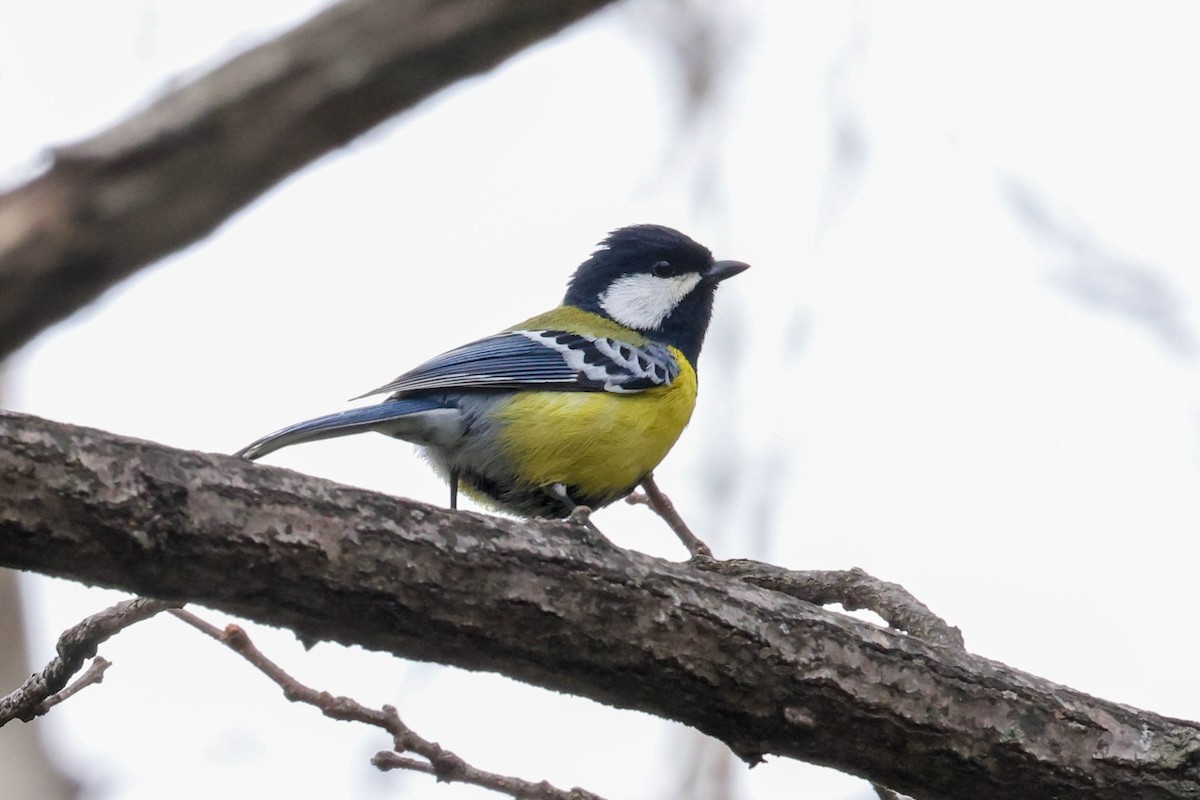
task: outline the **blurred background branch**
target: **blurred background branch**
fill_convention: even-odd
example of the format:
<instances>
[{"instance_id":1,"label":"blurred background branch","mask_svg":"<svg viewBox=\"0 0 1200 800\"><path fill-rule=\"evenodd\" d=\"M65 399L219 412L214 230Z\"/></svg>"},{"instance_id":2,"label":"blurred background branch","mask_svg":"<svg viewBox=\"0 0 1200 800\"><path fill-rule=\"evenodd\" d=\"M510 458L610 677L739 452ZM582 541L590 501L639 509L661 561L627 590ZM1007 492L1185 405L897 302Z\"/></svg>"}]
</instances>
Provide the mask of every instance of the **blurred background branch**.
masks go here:
<instances>
[{"instance_id":1,"label":"blurred background branch","mask_svg":"<svg viewBox=\"0 0 1200 800\"><path fill-rule=\"evenodd\" d=\"M0 768L6 795L15 798L40 798L44 800L72 800L79 795L79 786L62 773L52 761L42 740L42 729L37 726L14 726L0 734ZM0 695L26 680L30 673L30 661L22 625L22 604L17 584L17 573L0 568L0 644Z\"/></svg>"},{"instance_id":2,"label":"blurred background branch","mask_svg":"<svg viewBox=\"0 0 1200 800\"><path fill-rule=\"evenodd\" d=\"M1054 265L1050 277L1054 285L1082 304L1101 311L1121 316L1147 329L1175 356L1194 362L1200 352L1197 335L1191 324L1185 294L1158 265L1120 253L1088 226L1071 218L1065 210L1055 208L1035 186L1017 176L1005 176L1000 183L1000 190L1015 218L1031 236L1040 241Z\"/></svg>"},{"instance_id":3,"label":"blurred background branch","mask_svg":"<svg viewBox=\"0 0 1200 800\"><path fill-rule=\"evenodd\" d=\"M47 172L0 197L0 359L21 346L43 329L74 312L141 267L204 236L286 176L459 79L485 71L516 52L606 4L610 0L444 0L400 3L387 0L345 0L274 40L246 52L199 79L165 94L145 109L92 139L55 150Z\"/></svg>"}]
</instances>

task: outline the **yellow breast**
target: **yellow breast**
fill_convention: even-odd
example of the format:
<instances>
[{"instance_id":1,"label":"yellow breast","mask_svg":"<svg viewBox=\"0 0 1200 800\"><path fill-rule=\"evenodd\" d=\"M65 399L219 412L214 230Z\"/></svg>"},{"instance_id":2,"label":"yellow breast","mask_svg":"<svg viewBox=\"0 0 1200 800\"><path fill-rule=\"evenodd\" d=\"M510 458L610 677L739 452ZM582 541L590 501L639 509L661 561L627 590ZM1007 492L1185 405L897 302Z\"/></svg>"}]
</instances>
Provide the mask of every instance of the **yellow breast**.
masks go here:
<instances>
[{"instance_id":1,"label":"yellow breast","mask_svg":"<svg viewBox=\"0 0 1200 800\"><path fill-rule=\"evenodd\" d=\"M524 480L540 488L560 483L577 490L573 493L588 505L599 506L616 500L638 484L644 476L656 467L671 449L691 417L697 394L696 372L679 351L670 349L682 368L672 385L631 394L604 392L520 392L494 416L515 472Z\"/></svg>"}]
</instances>

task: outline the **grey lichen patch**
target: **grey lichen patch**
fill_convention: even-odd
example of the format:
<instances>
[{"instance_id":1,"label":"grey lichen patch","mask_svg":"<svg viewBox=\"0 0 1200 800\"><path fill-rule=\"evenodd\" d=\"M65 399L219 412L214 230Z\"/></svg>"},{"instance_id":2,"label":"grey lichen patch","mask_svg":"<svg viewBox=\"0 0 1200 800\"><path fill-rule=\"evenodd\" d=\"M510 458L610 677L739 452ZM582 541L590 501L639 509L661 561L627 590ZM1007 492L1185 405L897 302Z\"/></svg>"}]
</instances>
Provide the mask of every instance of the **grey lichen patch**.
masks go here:
<instances>
[{"instance_id":1,"label":"grey lichen patch","mask_svg":"<svg viewBox=\"0 0 1200 800\"><path fill-rule=\"evenodd\" d=\"M132 460L113 460L111 453L97 453L84 449L76 452L75 458L80 465L94 476L92 484L86 488L94 494L98 490L105 501L118 504L126 502L142 493L143 485L139 477L136 463Z\"/></svg>"},{"instance_id":2,"label":"grey lichen patch","mask_svg":"<svg viewBox=\"0 0 1200 800\"><path fill-rule=\"evenodd\" d=\"M286 521L283 526L274 526L273 539L280 544L297 546L321 551L327 561L334 562L342 556L344 544L348 538L342 534L342 529L320 525L320 520L307 516L299 516L294 519Z\"/></svg>"},{"instance_id":3,"label":"grey lichen patch","mask_svg":"<svg viewBox=\"0 0 1200 800\"><path fill-rule=\"evenodd\" d=\"M1184 735L1162 737L1158 749L1159 757L1158 761L1163 767L1173 770L1183 769L1191 765L1200 764L1200 731L1193 731Z\"/></svg>"},{"instance_id":4,"label":"grey lichen patch","mask_svg":"<svg viewBox=\"0 0 1200 800\"><path fill-rule=\"evenodd\" d=\"M322 537L316 536L310 529L304 528L296 528L290 524L286 524L281 527L277 527L274 536L275 541L282 544L295 544L307 546L314 545L320 546Z\"/></svg>"},{"instance_id":5,"label":"grey lichen patch","mask_svg":"<svg viewBox=\"0 0 1200 800\"><path fill-rule=\"evenodd\" d=\"M809 708L798 706L790 706L784 708L783 714L786 721L792 725L807 730L815 729L817 726L817 721L813 712Z\"/></svg>"},{"instance_id":6,"label":"grey lichen patch","mask_svg":"<svg viewBox=\"0 0 1200 800\"><path fill-rule=\"evenodd\" d=\"M1096 760L1141 767L1150 766L1174 770L1185 767L1200 760L1200 732L1194 732L1190 736L1176 737L1166 740L1156 734L1155 730L1145 722L1135 725L1119 721L1106 714L1107 720L1106 729L1100 736L1092 758Z\"/></svg>"},{"instance_id":7,"label":"grey lichen patch","mask_svg":"<svg viewBox=\"0 0 1200 800\"><path fill-rule=\"evenodd\" d=\"M464 555L479 551L489 545L488 540L475 534L473 525L465 525L449 514L438 516L435 527L436 531L435 536L444 539L450 552Z\"/></svg>"}]
</instances>

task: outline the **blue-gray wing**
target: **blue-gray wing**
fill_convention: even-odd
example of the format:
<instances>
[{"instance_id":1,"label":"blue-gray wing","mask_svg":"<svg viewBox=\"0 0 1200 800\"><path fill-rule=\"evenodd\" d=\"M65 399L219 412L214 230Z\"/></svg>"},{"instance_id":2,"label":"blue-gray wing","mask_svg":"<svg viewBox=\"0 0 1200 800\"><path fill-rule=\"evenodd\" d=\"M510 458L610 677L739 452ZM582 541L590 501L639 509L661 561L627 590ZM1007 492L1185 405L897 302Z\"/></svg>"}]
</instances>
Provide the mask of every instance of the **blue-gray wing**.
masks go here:
<instances>
[{"instance_id":1,"label":"blue-gray wing","mask_svg":"<svg viewBox=\"0 0 1200 800\"><path fill-rule=\"evenodd\" d=\"M454 391L553 389L561 391L602 391L629 393L670 385L679 374L680 365L669 349L659 343L637 346L614 339L554 330L532 330L507 332L471 343L436 357L363 396L388 393L404 396L412 393L447 390Z\"/></svg>"}]
</instances>

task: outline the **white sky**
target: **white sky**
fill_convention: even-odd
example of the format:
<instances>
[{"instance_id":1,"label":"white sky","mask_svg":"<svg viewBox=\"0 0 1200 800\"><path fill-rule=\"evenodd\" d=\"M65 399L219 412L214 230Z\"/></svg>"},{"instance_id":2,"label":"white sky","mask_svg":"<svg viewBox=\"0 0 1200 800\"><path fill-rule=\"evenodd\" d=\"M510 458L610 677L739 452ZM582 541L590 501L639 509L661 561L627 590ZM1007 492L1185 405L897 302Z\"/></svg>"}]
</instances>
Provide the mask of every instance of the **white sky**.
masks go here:
<instances>
[{"instance_id":1,"label":"white sky","mask_svg":"<svg viewBox=\"0 0 1200 800\"><path fill-rule=\"evenodd\" d=\"M288 181L202 243L141 274L19 354L5 393L13 409L205 451L229 452L273 428L328 411L433 354L556 304L568 274L609 229L633 222L669 223L755 268L723 288L702 366L698 414L658 476L697 530L725 556L755 555L795 569L859 567L905 586L962 630L972 651L1104 697L1179 717L1200 718L1193 625L1200 563L1196 353L1200 197L1200 7L1190 3L799 3L745 1L735 22L715 132L684 136L674 84L636 2L601 15L485 77L456 87ZM72 773L95 782L89 798L310 796L484 798L489 792L374 771L366 762L385 737L291 706L238 659L167 619L121 634L101 651L115 663L104 680L39 722ZM48 145L78 139L126 113L177 76L217 62L307 14L318 3L72 2L0 8L0 173L16 181ZM286 633L254 628L259 645L304 681L372 704L395 703L412 726L484 768L591 789L612 798L664 798L679 748L676 726L512 683L322 644L307 654ZM270 463L439 504L447 493L406 446L375 436L283 450ZM829 771L774 759L741 778L746 797L866 798L866 784ZM31 577L35 652L48 659L56 633L118 595ZM617 543L677 560L684 555L667 532L640 509L611 508L596 520ZM1013 192L1027 194L1085 246L1047 240L1013 211ZM698 153L720 141L716 191L702 194ZM835 161L835 122L859 138L859 161ZM711 509L703 487L733 478L731 506ZM1123 310L1141 296L1151 308L1140 317Z\"/></svg>"}]
</instances>

